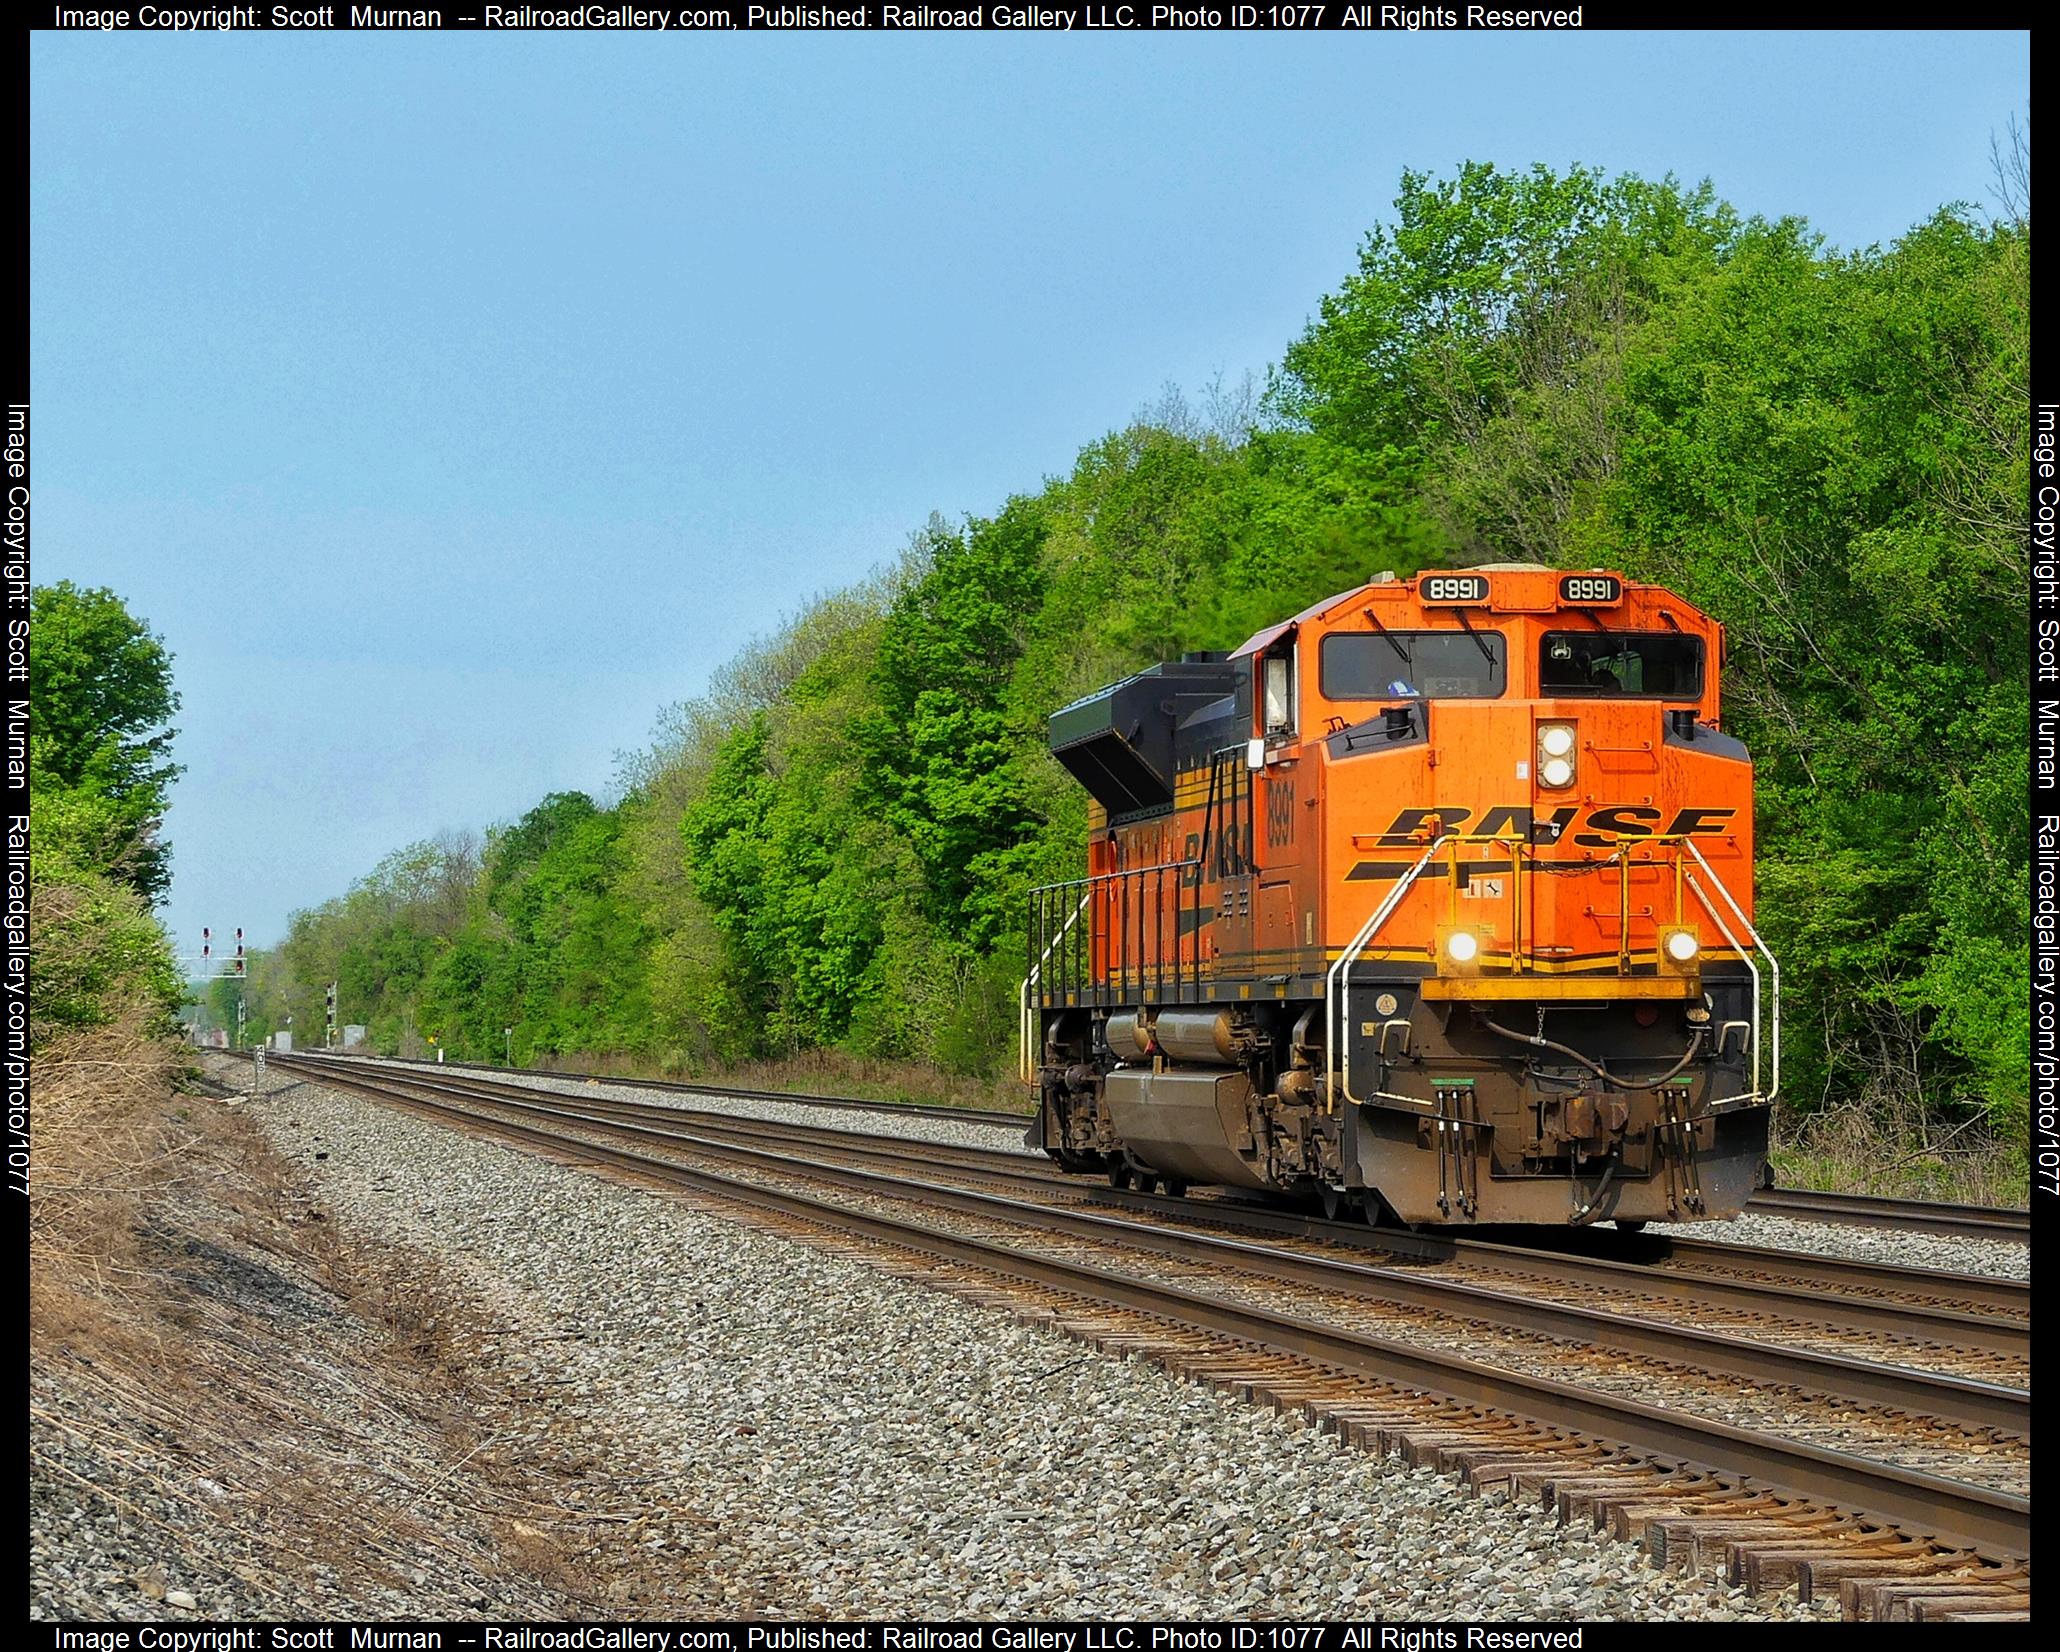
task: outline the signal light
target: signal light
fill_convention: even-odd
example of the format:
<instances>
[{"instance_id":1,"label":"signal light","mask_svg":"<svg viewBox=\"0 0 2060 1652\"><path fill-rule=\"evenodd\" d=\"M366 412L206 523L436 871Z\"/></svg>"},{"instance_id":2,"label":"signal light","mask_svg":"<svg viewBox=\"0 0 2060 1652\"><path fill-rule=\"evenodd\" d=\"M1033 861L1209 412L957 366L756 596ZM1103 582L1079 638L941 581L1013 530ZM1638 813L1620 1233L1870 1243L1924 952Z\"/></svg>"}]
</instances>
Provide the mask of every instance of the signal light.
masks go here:
<instances>
[{"instance_id":1,"label":"signal light","mask_svg":"<svg viewBox=\"0 0 2060 1652\"><path fill-rule=\"evenodd\" d=\"M211 929L203 926L203 943L202 956L204 961L210 960L211 954Z\"/></svg>"}]
</instances>

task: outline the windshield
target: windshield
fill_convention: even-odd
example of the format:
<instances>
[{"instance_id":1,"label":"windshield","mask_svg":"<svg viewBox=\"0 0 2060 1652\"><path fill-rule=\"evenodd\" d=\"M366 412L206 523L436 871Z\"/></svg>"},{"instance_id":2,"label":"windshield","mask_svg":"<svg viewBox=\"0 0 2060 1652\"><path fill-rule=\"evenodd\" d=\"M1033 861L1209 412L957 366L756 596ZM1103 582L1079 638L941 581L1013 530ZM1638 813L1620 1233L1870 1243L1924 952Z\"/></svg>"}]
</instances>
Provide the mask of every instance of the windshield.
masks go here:
<instances>
[{"instance_id":1,"label":"windshield","mask_svg":"<svg viewBox=\"0 0 2060 1652\"><path fill-rule=\"evenodd\" d=\"M1434 632L1385 630L1365 633L1333 634L1322 639L1320 661L1320 683L1324 697L1334 700L1415 698L1468 698L1501 696L1506 682L1506 645L1501 632L1438 631Z\"/></svg>"},{"instance_id":2,"label":"windshield","mask_svg":"<svg viewBox=\"0 0 2060 1652\"><path fill-rule=\"evenodd\" d=\"M1675 633L1643 634L1590 632L1547 632L1540 648L1540 691L1544 696L1620 695L1684 699L1701 697L1703 646L1700 638Z\"/></svg>"}]
</instances>

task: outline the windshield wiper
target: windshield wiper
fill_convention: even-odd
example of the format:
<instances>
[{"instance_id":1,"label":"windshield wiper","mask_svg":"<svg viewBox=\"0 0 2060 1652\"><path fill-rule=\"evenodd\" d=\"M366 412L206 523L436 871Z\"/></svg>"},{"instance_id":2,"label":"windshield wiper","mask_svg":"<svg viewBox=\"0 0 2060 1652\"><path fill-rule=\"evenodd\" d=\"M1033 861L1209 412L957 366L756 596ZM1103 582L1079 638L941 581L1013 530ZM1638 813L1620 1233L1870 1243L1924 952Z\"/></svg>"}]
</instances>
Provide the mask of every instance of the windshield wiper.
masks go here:
<instances>
[{"instance_id":1,"label":"windshield wiper","mask_svg":"<svg viewBox=\"0 0 2060 1652\"><path fill-rule=\"evenodd\" d=\"M1472 639L1492 668L1496 663L1494 653L1479 632L1475 630L1462 608L1455 608L1453 612L1460 626Z\"/></svg>"},{"instance_id":2,"label":"windshield wiper","mask_svg":"<svg viewBox=\"0 0 2060 1652\"><path fill-rule=\"evenodd\" d=\"M1413 666L1413 658L1408 650L1382 623L1370 608L1361 610L1375 630L1389 645L1407 665Z\"/></svg>"}]
</instances>

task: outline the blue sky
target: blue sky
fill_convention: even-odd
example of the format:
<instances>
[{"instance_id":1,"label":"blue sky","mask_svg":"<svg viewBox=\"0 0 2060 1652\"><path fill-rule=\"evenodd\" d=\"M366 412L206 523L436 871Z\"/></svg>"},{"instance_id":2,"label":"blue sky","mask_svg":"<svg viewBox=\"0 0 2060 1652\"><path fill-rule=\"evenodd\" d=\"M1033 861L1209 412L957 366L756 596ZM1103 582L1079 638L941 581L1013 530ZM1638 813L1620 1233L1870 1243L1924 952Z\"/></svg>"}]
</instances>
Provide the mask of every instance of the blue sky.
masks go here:
<instances>
[{"instance_id":1,"label":"blue sky","mask_svg":"<svg viewBox=\"0 0 2060 1652\"><path fill-rule=\"evenodd\" d=\"M1406 167L1445 171L1467 158L1705 176L1745 211L1802 214L1844 246L1887 240L1946 201L1986 196L1989 138L2029 107L2025 34L1444 35L93 35L33 36L30 119L37 577L112 586L170 642L184 698L169 922L189 950L203 922L272 940L290 911L339 893L390 849L441 830L514 818L551 789L603 790L657 713L801 599L890 559L930 512L979 512L1069 466L1077 449L1177 384L1263 371L1345 273Z\"/></svg>"}]
</instances>

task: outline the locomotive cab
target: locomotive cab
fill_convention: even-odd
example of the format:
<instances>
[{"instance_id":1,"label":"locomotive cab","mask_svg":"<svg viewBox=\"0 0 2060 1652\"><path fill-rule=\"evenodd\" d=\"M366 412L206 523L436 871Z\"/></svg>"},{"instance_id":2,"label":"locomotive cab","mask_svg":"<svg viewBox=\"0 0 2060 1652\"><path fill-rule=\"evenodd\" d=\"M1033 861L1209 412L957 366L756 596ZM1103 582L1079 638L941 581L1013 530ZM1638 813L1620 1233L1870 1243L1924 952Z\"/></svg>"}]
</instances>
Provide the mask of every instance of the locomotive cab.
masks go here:
<instances>
[{"instance_id":1,"label":"locomotive cab","mask_svg":"<svg viewBox=\"0 0 2060 1652\"><path fill-rule=\"evenodd\" d=\"M1745 749L1720 729L1721 627L1670 592L1611 574L1502 564L1371 582L1258 634L1236 651L1155 668L1061 710L1051 721L1052 750L1093 794L1087 878L1035 891L1024 1005L1024 1075L1040 1089L1039 1140L1066 1166L1131 1182L1206 1183L1305 1193L1416 1223L1641 1221L1733 1214L1763 1177L1768 1110L1778 1081L1778 968L1751 925L1752 771Z\"/></svg>"}]
</instances>

